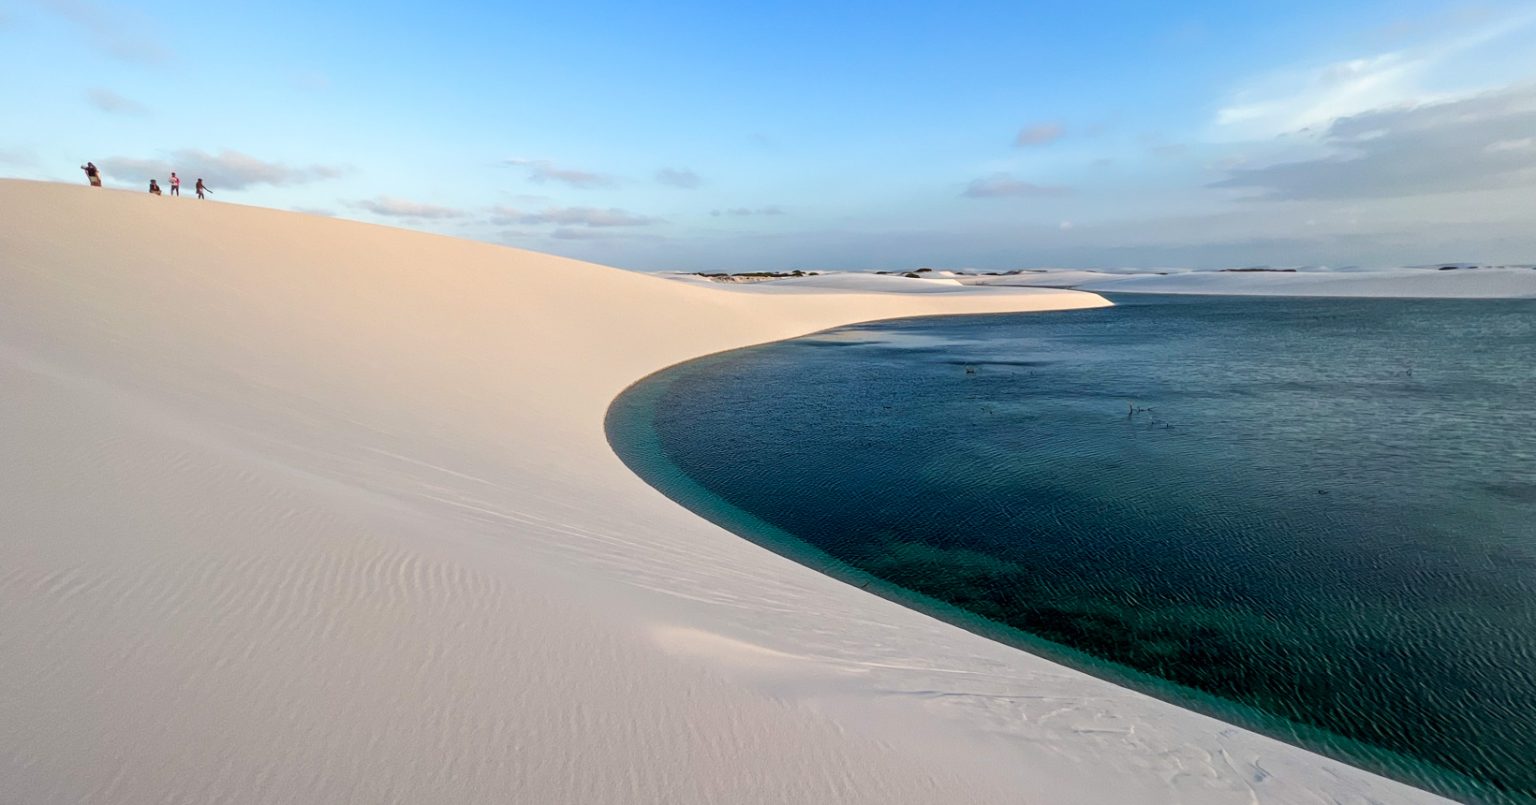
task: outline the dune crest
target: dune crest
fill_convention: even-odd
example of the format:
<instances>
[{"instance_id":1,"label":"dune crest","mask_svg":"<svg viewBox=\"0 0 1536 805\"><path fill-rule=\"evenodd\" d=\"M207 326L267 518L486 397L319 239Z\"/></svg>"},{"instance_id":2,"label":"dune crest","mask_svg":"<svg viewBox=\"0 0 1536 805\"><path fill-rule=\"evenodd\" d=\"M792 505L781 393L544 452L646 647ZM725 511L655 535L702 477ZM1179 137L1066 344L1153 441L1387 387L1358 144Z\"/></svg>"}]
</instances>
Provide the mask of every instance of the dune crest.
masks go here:
<instances>
[{"instance_id":1,"label":"dune crest","mask_svg":"<svg viewBox=\"0 0 1536 805\"><path fill-rule=\"evenodd\" d=\"M292 213L67 186L3 180L0 194L0 404L0 798L4 802L1018 802L1434 801L1432 796L1116 687L947 626L799 567L699 519L632 476L604 442L603 415L615 394L650 371L702 354L863 320L912 315L1071 308L1104 304L1094 294L1043 290L929 294L723 291L490 245Z\"/></svg>"}]
</instances>

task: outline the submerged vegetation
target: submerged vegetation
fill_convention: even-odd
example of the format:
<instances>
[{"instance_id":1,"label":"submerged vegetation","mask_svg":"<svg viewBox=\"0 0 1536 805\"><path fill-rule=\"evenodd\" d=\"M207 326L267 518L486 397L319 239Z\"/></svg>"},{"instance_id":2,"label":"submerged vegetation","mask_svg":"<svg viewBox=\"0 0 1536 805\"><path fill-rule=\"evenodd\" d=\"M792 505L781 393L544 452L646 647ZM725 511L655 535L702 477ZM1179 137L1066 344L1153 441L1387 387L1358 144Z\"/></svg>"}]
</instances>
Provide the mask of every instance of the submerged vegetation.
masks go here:
<instances>
[{"instance_id":1,"label":"submerged vegetation","mask_svg":"<svg viewBox=\"0 0 1536 805\"><path fill-rule=\"evenodd\" d=\"M666 386L650 416L669 459L703 489L776 529L762 543L807 562L801 543L836 560L823 569L912 605L971 628L1298 743L1464 798L1527 803L1536 797L1536 738L1526 728L1536 714L1536 537L1529 529L1536 443L1520 424L1536 383L1526 364L1536 341L1536 302L1139 298L1107 311L915 321L856 328L857 338L823 336L720 355L658 376Z\"/></svg>"}]
</instances>

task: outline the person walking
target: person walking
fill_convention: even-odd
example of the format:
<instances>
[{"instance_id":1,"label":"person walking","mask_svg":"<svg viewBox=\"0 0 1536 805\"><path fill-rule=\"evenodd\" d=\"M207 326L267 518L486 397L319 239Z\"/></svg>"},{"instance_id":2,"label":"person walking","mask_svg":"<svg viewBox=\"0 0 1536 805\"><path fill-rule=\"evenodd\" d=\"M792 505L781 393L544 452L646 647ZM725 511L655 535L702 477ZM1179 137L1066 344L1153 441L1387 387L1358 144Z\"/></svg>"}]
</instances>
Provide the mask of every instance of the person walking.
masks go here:
<instances>
[{"instance_id":1,"label":"person walking","mask_svg":"<svg viewBox=\"0 0 1536 805\"><path fill-rule=\"evenodd\" d=\"M160 187L155 179L150 179L148 193L158 196L162 195Z\"/></svg>"},{"instance_id":2,"label":"person walking","mask_svg":"<svg viewBox=\"0 0 1536 805\"><path fill-rule=\"evenodd\" d=\"M205 193L211 193L211 191L206 187L203 178L197 178L195 185L196 197L201 200L205 198Z\"/></svg>"},{"instance_id":3,"label":"person walking","mask_svg":"<svg viewBox=\"0 0 1536 805\"><path fill-rule=\"evenodd\" d=\"M101 187L101 180L99 170L93 163L88 161L81 169L85 172L91 187Z\"/></svg>"},{"instance_id":4,"label":"person walking","mask_svg":"<svg viewBox=\"0 0 1536 805\"><path fill-rule=\"evenodd\" d=\"M169 181L170 187L170 194L174 196L179 196L180 179L174 171L170 175Z\"/></svg>"}]
</instances>

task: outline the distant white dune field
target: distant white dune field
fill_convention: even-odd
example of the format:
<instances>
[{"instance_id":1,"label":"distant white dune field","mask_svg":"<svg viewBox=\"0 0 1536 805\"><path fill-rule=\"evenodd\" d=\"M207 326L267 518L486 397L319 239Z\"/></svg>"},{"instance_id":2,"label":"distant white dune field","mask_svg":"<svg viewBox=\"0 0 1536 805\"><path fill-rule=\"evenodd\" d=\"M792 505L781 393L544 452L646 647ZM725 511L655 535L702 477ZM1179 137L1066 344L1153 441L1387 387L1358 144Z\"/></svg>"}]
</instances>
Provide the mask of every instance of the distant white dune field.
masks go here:
<instances>
[{"instance_id":1,"label":"distant white dune field","mask_svg":"<svg viewBox=\"0 0 1536 805\"><path fill-rule=\"evenodd\" d=\"M1099 306L1098 296L1067 291L989 289L974 293L744 292L671 281L497 246L286 212L69 186L3 180L0 184L0 784L0 802L884 803L1431 802L1431 795L1083 675L949 626L801 567L701 520L632 475L605 442L603 415L616 394L643 375L698 355L877 318Z\"/></svg>"},{"instance_id":2,"label":"distant white dune field","mask_svg":"<svg viewBox=\"0 0 1536 805\"><path fill-rule=\"evenodd\" d=\"M1336 297L1479 299L1536 297L1536 270L1528 268L1476 268L1445 271L1430 269L1405 269L1349 272L1310 271L1286 272L1188 272L1163 276L1147 275L1083 283L1073 287L1104 292Z\"/></svg>"},{"instance_id":3,"label":"distant white dune field","mask_svg":"<svg viewBox=\"0 0 1536 805\"><path fill-rule=\"evenodd\" d=\"M813 276L769 280L742 286L755 292L769 286L779 291L818 289L876 290L931 293L950 293L971 288L1064 288L1100 293L1314 297L1488 299L1536 298L1536 270L1529 266L1494 267L1460 266L1450 269L1415 267L1367 270L1311 268L1300 270L1177 270L1162 272L1143 270L1108 271L1069 269L1035 269L1004 274L971 272L934 271L918 277L862 272L828 272ZM699 275L667 274L670 279L705 283L713 281Z\"/></svg>"},{"instance_id":4,"label":"distant white dune field","mask_svg":"<svg viewBox=\"0 0 1536 805\"><path fill-rule=\"evenodd\" d=\"M1163 274L1144 273L1114 274L1103 272L1058 270L979 279L975 284L993 286L1069 287L1097 292L1264 296L1477 299L1512 298L1536 298L1536 271L1528 267L1466 267L1449 270L1406 268L1373 270L1223 271L1186 271Z\"/></svg>"}]
</instances>

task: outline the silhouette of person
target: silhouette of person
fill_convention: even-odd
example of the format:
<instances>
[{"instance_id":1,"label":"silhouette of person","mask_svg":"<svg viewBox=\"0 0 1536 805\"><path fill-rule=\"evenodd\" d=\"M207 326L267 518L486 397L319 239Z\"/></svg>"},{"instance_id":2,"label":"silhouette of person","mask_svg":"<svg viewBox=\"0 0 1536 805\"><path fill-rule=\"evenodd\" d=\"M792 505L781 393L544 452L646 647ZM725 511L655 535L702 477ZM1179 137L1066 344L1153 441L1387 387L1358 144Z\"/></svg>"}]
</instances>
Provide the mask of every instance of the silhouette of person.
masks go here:
<instances>
[{"instance_id":1,"label":"silhouette of person","mask_svg":"<svg viewBox=\"0 0 1536 805\"><path fill-rule=\"evenodd\" d=\"M169 182L171 195L175 196L179 196L180 179L174 171L170 175Z\"/></svg>"},{"instance_id":2,"label":"silhouette of person","mask_svg":"<svg viewBox=\"0 0 1536 805\"><path fill-rule=\"evenodd\" d=\"M91 187L101 187L101 180L99 170L93 163L88 161L81 169L85 172Z\"/></svg>"},{"instance_id":3,"label":"silhouette of person","mask_svg":"<svg viewBox=\"0 0 1536 805\"><path fill-rule=\"evenodd\" d=\"M160 187L155 179L151 179L149 185L149 193L158 196L162 195Z\"/></svg>"},{"instance_id":4,"label":"silhouette of person","mask_svg":"<svg viewBox=\"0 0 1536 805\"><path fill-rule=\"evenodd\" d=\"M202 178L197 178L195 185L196 197L199 199L205 199L205 193L212 193L206 186Z\"/></svg>"}]
</instances>

